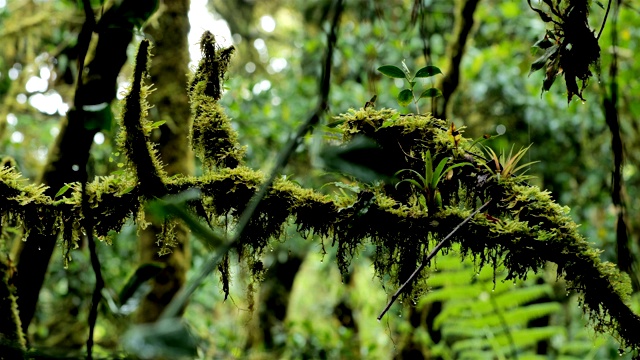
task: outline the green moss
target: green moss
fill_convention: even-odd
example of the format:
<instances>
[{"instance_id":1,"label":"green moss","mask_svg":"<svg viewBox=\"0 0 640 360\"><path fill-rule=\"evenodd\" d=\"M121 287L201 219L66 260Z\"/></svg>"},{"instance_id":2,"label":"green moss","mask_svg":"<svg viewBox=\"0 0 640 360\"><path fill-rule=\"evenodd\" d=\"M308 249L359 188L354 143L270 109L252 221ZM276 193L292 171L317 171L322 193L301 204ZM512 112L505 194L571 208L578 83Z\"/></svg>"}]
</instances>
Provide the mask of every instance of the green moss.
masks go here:
<instances>
[{"instance_id":1,"label":"green moss","mask_svg":"<svg viewBox=\"0 0 640 360\"><path fill-rule=\"evenodd\" d=\"M212 170L216 167L228 167L233 168L242 164L245 148L238 145L237 134L233 129L230 121L222 108L218 103L222 93L223 82L230 58L234 51L234 47L224 48L219 48L215 42L215 38L210 32L206 31L201 38L201 49L203 57L200 62L198 68L191 81L189 92L192 113L194 118L190 136L192 148L208 170Z\"/></svg>"},{"instance_id":2,"label":"green moss","mask_svg":"<svg viewBox=\"0 0 640 360\"><path fill-rule=\"evenodd\" d=\"M151 91L149 86L143 86L143 80L148 71L150 55L150 44L149 40L142 40L137 54L131 88L125 97L120 124L122 129L118 136L117 143L123 150L128 160L128 169L136 175L140 183L141 194L148 197L155 196L161 196L165 193L163 180L166 175L156 150L150 141L149 136L151 125L146 118L150 105L145 101L147 94Z\"/></svg>"},{"instance_id":3,"label":"green moss","mask_svg":"<svg viewBox=\"0 0 640 360\"><path fill-rule=\"evenodd\" d=\"M18 310L15 286L12 284L13 280L13 276L16 270L4 253L0 253L0 343L7 344L11 346L3 346L3 357L10 358L23 358L23 353L26 349L26 339L22 329L21 322Z\"/></svg>"}]
</instances>

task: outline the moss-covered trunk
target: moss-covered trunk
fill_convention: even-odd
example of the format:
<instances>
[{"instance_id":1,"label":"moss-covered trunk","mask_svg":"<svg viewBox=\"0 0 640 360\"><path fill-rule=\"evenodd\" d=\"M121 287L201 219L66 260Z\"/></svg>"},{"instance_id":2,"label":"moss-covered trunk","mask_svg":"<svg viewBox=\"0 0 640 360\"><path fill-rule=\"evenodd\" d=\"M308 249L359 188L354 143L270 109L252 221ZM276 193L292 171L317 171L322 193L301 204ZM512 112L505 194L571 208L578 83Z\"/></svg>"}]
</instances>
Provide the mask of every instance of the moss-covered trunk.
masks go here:
<instances>
[{"instance_id":1,"label":"moss-covered trunk","mask_svg":"<svg viewBox=\"0 0 640 360\"><path fill-rule=\"evenodd\" d=\"M194 166L193 156L187 139L191 116L186 87L189 57L187 38L190 27L188 20L189 0L166 1L164 11L158 18L158 22L146 30L154 45L153 65L150 70L151 81L156 89L147 99L155 107L150 110L150 121L167 121L153 134L166 171L169 176L177 174L192 174ZM176 228L176 238L179 244L170 254L158 255L160 248L157 244L157 234L162 229L158 226L150 226L140 233L139 247L141 263L162 262L166 264L164 270L155 278L151 292L144 299L136 318L140 322L150 322L155 321L178 290L183 286L190 263L190 256L188 244L188 231L181 223Z\"/></svg>"},{"instance_id":2,"label":"moss-covered trunk","mask_svg":"<svg viewBox=\"0 0 640 360\"><path fill-rule=\"evenodd\" d=\"M83 181L94 135L103 128L110 119L106 114L110 112L109 105L116 97L116 79L127 58L127 48L132 39L134 24L130 22L137 14L121 14L114 10L108 20L105 12L105 21L100 21L97 28L91 26L92 22L88 21L79 36L78 43L80 48L87 47L93 30L100 34L94 57L86 67L86 72L79 82L74 98L74 105L61 125L60 133L50 151L46 166L39 182L48 186L44 194L53 198L66 183ZM30 232L27 241L21 242L16 254L17 264L17 274L16 283L20 316L23 328L26 332L35 312L38 298L57 239L58 231L53 225L53 218L51 224L45 228ZM104 110L95 110L100 107Z\"/></svg>"}]
</instances>

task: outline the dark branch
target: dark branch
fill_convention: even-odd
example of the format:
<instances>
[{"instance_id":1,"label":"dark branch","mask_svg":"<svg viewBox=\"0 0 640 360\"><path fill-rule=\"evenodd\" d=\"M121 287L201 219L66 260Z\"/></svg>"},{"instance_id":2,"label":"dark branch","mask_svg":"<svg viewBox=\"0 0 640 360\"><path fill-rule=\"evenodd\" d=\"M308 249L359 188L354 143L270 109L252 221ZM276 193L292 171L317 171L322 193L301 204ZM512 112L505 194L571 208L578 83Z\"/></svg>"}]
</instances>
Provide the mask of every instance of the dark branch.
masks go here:
<instances>
[{"instance_id":1,"label":"dark branch","mask_svg":"<svg viewBox=\"0 0 640 360\"><path fill-rule=\"evenodd\" d=\"M422 263L399 288L386 306L377 318L379 320L383 319L382 318L401 294L407 286L411 284L417 275L429 264L431 260L442 248L451 237L463 226L469 221L477 214L485 208L492 200L489 200L471 214L460 223L442 240L435 246Z\"/></svg>"}]
</instances>

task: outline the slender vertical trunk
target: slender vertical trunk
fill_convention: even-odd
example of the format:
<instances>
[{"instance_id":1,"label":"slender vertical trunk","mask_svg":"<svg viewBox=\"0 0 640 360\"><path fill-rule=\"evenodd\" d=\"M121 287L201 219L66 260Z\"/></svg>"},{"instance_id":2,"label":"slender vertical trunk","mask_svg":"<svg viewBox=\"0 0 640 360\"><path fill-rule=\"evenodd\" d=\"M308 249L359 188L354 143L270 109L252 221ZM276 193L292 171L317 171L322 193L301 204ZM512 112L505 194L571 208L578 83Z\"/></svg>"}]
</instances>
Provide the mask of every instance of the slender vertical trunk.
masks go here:
<instances>
[{"instance_id":1,"label":"slender vertical trunk","mask_svg":"<svg viewBox=\"0 0 640 360\"><path fill-rule=\"evenodd\" d=\"M460 79L460 64L465 51L466 45L474 25L474 14L480 0L460 0L456 2L456 10L454 26L454 35L448 48L447 61L447 65L445 68L445 73L441 83L442 97L438 99L436 112L433 116L444 119L448 117L448 109L452 96L459 85Z\"/></svg>"},{"instance_id":2,"label":"slender vertical trunk","mask_svg":"<svg viewBox=\"0 0 640 360\"><path fill-rule=\"evenodd\" d=\"M49 186L45 194L52 197L67 183L83 181L82 175L87 164L94 135L99 131L103 120L99 112L85 110L84 106L91 105L110 104L116 97L116 78L127 59L127 48L133 37L133 24L125 23L110 27L107 21L100 31L94 59L87 65L85 76L78 80L79 84L74 97L74 107L68 112L67 117L62 123L60 132L50 152L44 172L40 180L41 183ZM18 299L18 305L22 326L25 333L35 313L38 298L57 239L57 232L52 223L42 232L32 231L26 242L21 242L16 254L17 264L16 284ZM79 34L79 44L91 38L93 28L89 26ZM123 19L115 18L111 21L121 21Z\"/></svg>"},{"instance_id":3,"label":"slender vertical trunk","mask_svg":"<svg viewBox=\"0 0 640 360\"><path fill-rule=\"evenodd\" d=\"M165 1L164 11L158 18L158 22L146 30L154 45L152 63L150 71L151 80L156 90L146 99L155 107L150 111L151 121L167 121L154 136L162 161L169 176L177 174L193 174L194 162L187 138L190 126L191 114L186 91L189 56L187 39L190 26L188 19L189 0ZM166 264L165 269L154 279L152 291L143 300L136 320L140 322L152 322L156 320L179 289L183 286L190 263L188 240L189 233L183 225L176 225L176 236L178 243L171 254L159 256L160 247L156 244L157 234L161 229L157 226L150 226L140 233L139 247L141 263L162 262Z\"/></svg>"}]
</instances>

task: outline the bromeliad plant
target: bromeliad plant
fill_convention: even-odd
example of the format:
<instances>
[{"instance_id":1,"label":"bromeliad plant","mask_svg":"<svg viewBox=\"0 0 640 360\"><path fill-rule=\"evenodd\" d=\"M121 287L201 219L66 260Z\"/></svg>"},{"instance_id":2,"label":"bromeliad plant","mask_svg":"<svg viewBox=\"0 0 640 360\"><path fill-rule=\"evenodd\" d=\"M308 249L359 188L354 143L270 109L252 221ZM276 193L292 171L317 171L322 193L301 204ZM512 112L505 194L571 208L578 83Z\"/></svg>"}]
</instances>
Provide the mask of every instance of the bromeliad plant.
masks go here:
<instances>
[{"instance_id":1,"label":"bromeliad plant","mask_svg":"<svg viewBox=\"0 0 640 360\"><path fill-rule=\"evenodd\" d=\"M450 158L443 158L434 169L433 166L433 159L429 150L423 154L423 160L425 164L425 170L424 175L412 169L402 169L394 175L397 176L405 172L410 172L416 175L417 180L412 178L402 180L396 184L396 188L400 183L407 182L419 190L417 195L417 200L423 209L436 209L442 207L442 200L441 195L438 189L438 185L443 177L451 172L456 168L472 164L468 162L457 163L445 168Z\"/></svg>"},{"instance_id":2,"label":"bromeliad plant","mask_svg":"<svg viewBox=\"0 0 640 360\"><path fill-rule=\"evenodd\" d=\"M517 166L531 146L531 144L525 148L521 148L517 153L513 154L513 145L507 157L504 151L498 156L493 149L483 146L486 153L489 157L489 161L485 162L484 165L498 180L512 176L515 176L517 172L539 161L533 161ZM526 170L523 173L518 175L520 179L525 180L529 179L533 176L523 174Z\"/></svg>"},{"instance_id":3,"label":"bromeliad plant","mask_svg":"<svg viewBox=\"0 0 640 360\"><path fill-rule=\"evenodd\" d=\"M416 78L428 78L442 73L438 67L429 65L418 70L415 75L412 76L410 71L403 60L402 62L403 69L393 65L385 65L378 68L378 70L384 75L393 78L405 79L408 83L409 87L402 90L397 97L398 104L402 106L408 106L412 101L415 105L417 114L420 114L418 103L419 100L425 98L434 98L442 95L441 91L434 87L429 88L425 90L417 97L414 88L417 82Z\"/></svg>"}]
</instances>

